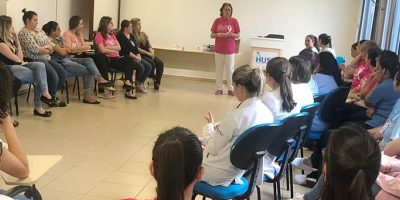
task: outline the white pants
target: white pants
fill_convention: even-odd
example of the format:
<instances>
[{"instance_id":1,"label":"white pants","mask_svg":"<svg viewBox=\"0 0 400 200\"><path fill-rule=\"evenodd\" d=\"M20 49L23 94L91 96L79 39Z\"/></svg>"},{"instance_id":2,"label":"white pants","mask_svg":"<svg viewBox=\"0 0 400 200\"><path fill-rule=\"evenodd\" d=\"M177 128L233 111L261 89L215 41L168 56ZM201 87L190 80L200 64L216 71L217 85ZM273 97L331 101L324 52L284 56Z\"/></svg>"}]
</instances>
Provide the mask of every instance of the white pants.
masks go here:
<instances>
[{"instance_id":1,"label":"white pants","mask_svg":"<svg viewBox=\"0 0 400 200\"><path fill-rule=\"evenodd\" d=\"M226 77L228 90L234 91L233 90L232 80L232 76L234 69L234 64L235 54L223 54L215 53L216 76L216 89L219 90L223 90L224 71L225 71L225 75Z\"/></svg>"}]
</instances>

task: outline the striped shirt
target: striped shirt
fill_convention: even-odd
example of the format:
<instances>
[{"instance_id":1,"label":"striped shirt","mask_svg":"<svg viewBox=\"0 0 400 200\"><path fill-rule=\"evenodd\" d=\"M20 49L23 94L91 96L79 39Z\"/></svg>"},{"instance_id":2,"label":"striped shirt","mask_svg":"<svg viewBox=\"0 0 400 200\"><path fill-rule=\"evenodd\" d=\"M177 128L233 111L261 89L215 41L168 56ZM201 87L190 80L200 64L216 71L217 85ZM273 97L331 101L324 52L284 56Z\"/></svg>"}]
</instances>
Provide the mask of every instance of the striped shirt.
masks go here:
<instances>
[{"instance_id":1,"label":"striped shirt","mask_svg":"<svg viewBox=\"0 0 400 200\"><path fill-rule=\"evenodd\" d=\"M33 32L24 27L21 30L18 34L18 35L23 52L24 56L27 58L35 60L50 60L51 58L52 57L48 54L39 55L39 48L43 46L51 44L52 46L52 43L45 33L42 30L38 29L35 30L36 33Z\"/></svg>"}]
</instances>

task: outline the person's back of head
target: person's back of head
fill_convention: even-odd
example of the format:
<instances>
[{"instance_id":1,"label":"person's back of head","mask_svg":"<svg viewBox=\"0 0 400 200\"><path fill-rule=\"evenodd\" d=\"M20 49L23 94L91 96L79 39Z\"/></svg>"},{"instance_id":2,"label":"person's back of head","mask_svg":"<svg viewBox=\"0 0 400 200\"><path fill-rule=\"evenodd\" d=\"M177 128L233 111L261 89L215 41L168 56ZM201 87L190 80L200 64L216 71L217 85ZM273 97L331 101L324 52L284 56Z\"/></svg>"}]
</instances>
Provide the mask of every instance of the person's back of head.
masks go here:
<instances>
[{"instance_id":1,"label":"person's back of head","mask_svg":"<svg viewBox=\"0 0 400 200\"><path fill-rule=\"evenodd\" d=\"M372 66L375 67L376 67L376 60L380 55L382 52L383 51L379 48L374 47L374 48L369 49L367 53L367 56L370 61Z\"/></svg>"},{"instance_id":2,"label":"person's back of head","mask_svg":"<svg viewBox=\"0 0 400 200\"><path fill-rule=\"evenodd\" d=\"M268 78L271 78L279 85L280 89L280 94L283 101L282 104L283 111L290 112L295 108L296 104L296 103L293 98L293 93L289 76L290 76L291 71L290 73L291 66L290 62L285 58L281 57L275 57L268 62L266 68L266 73Z\"/></svg>"},{"instance_id":3,"label":"person's back of head","mask_svg":"<svg viewBox=\"0 0 400 200\"><path fill-rule=\"evenodd\" d=\"M298 54L301 56L310 61L311 67L311 72L313 73L318 65L319 61L319 54L315 52L310 49L304 49Z\"/></svg>"},{"instance_id":4,"label":"person's back of head","mask_svg":"<svg viewBox=\"0 0 400 200\"><path fill-rule=\"evenodd\" d=\"M322 200L372 200L371 186L373 185L378 175L381 161L381 154L378 144L370 134L363 127L353 124L348 124L332 132L325 153L325 177L324 188L322 194Z\"/></svg>"},{"instance_id":5,"label":"person's back of head","mask_svg":"<svg viewBox=\"0 0 400 200\"><path fill-rule=\"evenodd\" d=\"M397 54L389 50L385 50L381 52L378 58L379 58L379 66L383 69L389 72L389 77L393 80L395 76L399 69L399 58Z\"/></svg>"},{"instance_id":6,"label":"person's back of head","mask_svg":"<svg viewBox=\"0 0 400 200\"><path fill-rule=\"evenodd\" d=\"M319 66L318 73L329 75L333 76L337 85L341 85L341 76L339 68L336 60L333 55L329 52L321 52L319 55Z\"/></svg>"},{"instance_id":7,"label":"person's back of head","mask_svg":"<svg viewBox=\"0 0 400 200\"><path fill-rule=\"evenodd\" d=\"M323 33L319 35L318 38L320 44L323 45L327 46L332 48L332 43L331 36L327 35L329 34Z\"/></svg>"},{"instance_id":8,"label":"person's back of head","mask_svg":"<svg viewBox=\"0 0 400 200\"><path fill-rule=\"evenodd\" d=\"M9 70L5 68L2 62L0 62L0 119L1 119L9 115L10 107L9 107L11 96L12 98L12 89L13 77L10 71Z\"/></svg>"},{"instance_id":9,"label":"person's back of head","mask_svg":"<svg viewBox=\"0 0 400 200\"><path fill-rule=\"evenodd\" d=\"M195 182L201 178L203 171L201 166L203 157L201 144L196 135L195 135L188 129L180 127L175 127L159 135L158 139L155 143L152 154L152 163L151 172L157 182L157 200L183 200L185 190L193 186Z\"/></svg>"},{"instance_id":10,"label":"person's back of head","mask_svg":"<svg viewBox=\"0 0 400 200\"><path fill-rule=\"evenodd\" d=\"M244 65L239 67L233 72L232 78L233 82L236 86L241 85L245 87L248 94L247 98L248 97L261 97L263 93L265 84L265 77L261 69L257 68L253 68L248 65Z\"/></svg>"},{"instance_id":11,"label":"person's back of head","mask_svg":"<svg viewBox=\"0 0 400 200\"><path fill-rule=\"evenodd\" d=\"M291 69L290 80L294 83L296 84L301 83L308 83L310 80L312 72L311 67L311 62L304 57L300 56L294 56L290 58L289 61L291 64Z\"/></svg>"}]
</instances>

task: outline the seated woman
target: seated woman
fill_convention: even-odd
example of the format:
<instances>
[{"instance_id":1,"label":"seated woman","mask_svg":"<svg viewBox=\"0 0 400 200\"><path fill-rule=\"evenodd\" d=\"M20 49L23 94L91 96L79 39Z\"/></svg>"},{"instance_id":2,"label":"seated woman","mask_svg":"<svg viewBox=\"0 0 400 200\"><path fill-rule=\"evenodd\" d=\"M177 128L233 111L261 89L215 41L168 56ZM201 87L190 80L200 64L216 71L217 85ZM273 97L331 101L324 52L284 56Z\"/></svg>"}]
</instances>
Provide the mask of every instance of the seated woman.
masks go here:
<instances>
[{"instance_id":1,"label":"seated woman","mask_svg":"<svg viewBox=\"0 0 400 200\"><path fill-rule=\"evenodd\" d=\"M314 35L310 35L312 34L305 36L305 46L306 48L304 49L309 49L318 54L319 53L319 49L317 41L319 39Z\"/></svg>"},{"instance_id":2,"label":"seated woman","mask_svg":"<svg viewBox=\"0 0 400 200\"><path fill-rule=\"evenodd\" d=\"M299 54L299 56L301 56L307 60L311 63L311 70L312 74L309 82L307 83L311 91L313 96L315 96L319 94L317 83L315 81L313 77L313 73L314 74L319 62L319 55L320 54L316 53L310 49L303 49Z\"/></svg>"},{"instance_id":3,"label":"seated woman","mask_svg":"<svg viewBox=\"0 0 400 200\"><path fill-rule=\"evenodd\" d=\"M313 76L313 77L317 84L319 93L320 95L324 95L330 92L338 87L342 82L340 73L336 60L331 53L327 52L321 52L319 55L319 63L317 67Z\"/></svg>"},{"instance_id":4,"label":"seated woman","mask_svg":"<svg viewBox=\"0 0 400 200\"><path fill-rule=\"evenodd\" d=\"M9 101L12 96L12 84L13 78L10 72L0 62L0 126L5 138L8 145L7 149L0 140L0 170L12 176L22 179L28 177L29 173L29 167L28 160L23 150L13 125L13 121L9 114Z\"/></svg>"},{"instance_id":5,"label":"seated woman","mask_svg":"<svg viewBox=\"0 0 400 200\"><path fill-rule=\"evenodd\" d=\"M0 35L0 61L4 63L10 70L18 79L28 83L35 83L34 94L35 107L33 113L38 116L45 117L50 117L53 112L44 110L42 106L42 102L52 103L52 96L48 93L47 77L45 67L43 63L37 62L23 62L23 55L19 40L15 32L13 27L11 18L3 15L4 16L0 16L0 32L5 33L4 35Z\"/></svg>"},{"instance_id":6,"label":"seated woman","mask_svg":"<svg viewBox=\"0 0 400 200\"><path fill-rule=\"evenodd\" d=\"M265 83L265 78L260 69L254 69L247 65L239 67L235 70L232 77L234 85L234 93L236 97L240 102L239 106L232 112L228 114L220 123L215 123L210 111L206 117L207 124L203 129L203 142L205 145L205 155L208 155L203 162L204 170L204 176L202 180L212 185L218 185L227 186L233 182L241 183L240 179L244 173L244 171L233 166L230 161L230 149L237 138L249 128L260 124L273 122L273 117L271 111L261 102L259 98L262 94ZM275 170L272 165L268 165L263 168L270 172ZM273 163L273 158L266 157L267 163ZM274 176L272 172L272 177Z\"/></svg>"},{"instance_id":7,"label":"seated woman","mask_svg":"<svg viewBox=\"0 0 400 200\"><path fill-rule=\"evenodd\" d=\"M59 100L56 96L57 90L63 88L67 73L63 67L58 62L52 61L50 55L54 50L53 48L54 46L43 31L37 28L38 22L38 17L36 12L32 11L27 11L23 8L23 21L25 25L18 34L23 52L24 56L24 60L29 61L35 61L44 63L46 69L49 91L52 97L52 102L43 102L52 107L65 107L68 105L63 101Z\"/></svg>"},{"instance_id":8,"label":"seated woman","mask_svg":"<svg viewBox=\"0 0 400 200\"><path fill-rule=\"evenodd\" d=\"M137 90L137 92L143 92L144 88L143 84L149 75L151 71L152 66L149 62L142 58L139 52L135 38L132 31L133 27L131 22L127 20L123 20L121 23L121 29L116 36L121 46L120 56L128 57L132 59L132 62L136 71L135 79Z\"/></svg>"},{"instance_id":9,"label":"seated woman","mask_svg":"<svg viewBox=\"0 0 400 200\"><path fill-rule=\"evenodd\" d=\"M383 51L379 48L373 48L369 49L364 60L366 61L366 65L372 68L374 72L375 71L380 69L378 67L377 69L377 64L378 58L382 52ZM365 82L363 86L359 95L360 99L364 99L370 92L371 94L377 85L378 81L374 76L370 76Z\"/></svg>"},{"instance_id":10,"label":"seated woman","mask_svg":"<svg viewBox=\"0 0 400 200\"><path fill-rule=\"evenodd\" d=\"M301 56L294 56L289 59L289 60L291 68L290 69L290 75L289 77L292 84L293 98L296 103L297 103L296 108L296 112L300 112L301 107L314 103L314 100L312 92L309 86L308 85L309 80L310 82L312 72L311 69L311 63L305 58Z\"/></svg>"},{"instance_id":11,"label":"seated woman","mask_svg":"<svg viewBox=\"0 0 400 200\"><path fill-rule=\"evenodd\" d=\"M330 52L336 59L336 54L333 48L332 47L332 43L331 36L330 36L325 33L323 33L318 36L318 45L320 49L320 52Z\"/></svg>"},{"instance_id":12,"label":"seated woman","mask_svg":"<svg viewBox=\"0 0 400 200\"><path fill-rule=\"evenodd\" d=\"M98 75L96 80L99 80L101 76L94 63L91 58L72 58L68 57L71 52L69 48L65 48L61 37L61 31L59 26L57 22L51 21L44 25L42 29L46 34L55 46L54 47L54 51L51 55L53 60L55 60L64 66L65 70L71 74L75 76L83 76L83 85L84 93L83 102L90 104L99 104L100 102L97 97L92 95L92 91L91 87L93 82L93 75ZM104 81L103 83L99 82L99 89L110 83L104 80Z\"/></svg>"},{"instance_id":13,"label":"seated woman","mask_svg":"<svg viewBox=\"0 0 400 200\"><path fill-rule=\"evenodd\" d=\"M349 81L351 81L352 78L356 68L366 65L364 59L362 59L362 54L361 56L359 45L368 40L360 40L360 41L353 44L351 48L351 54L353 58L351 62L347 65L343 63L340 66L342 73L343 78Z\"/></svg>"},{"instance_id":14,"label":"seated woman","mask_svg":"<svg viewBox=\"0 0 400 200\"><path fill-rule=\"evenodd\" d=\"M292 85L289 78L290 70L290 64L285 58L277 57L270 60L267 65L265 73L267 79L267 83L271 90L263 95L262 101L271 111L275 121L279 121L288 116L292 113L298 113L301 109L295 109L297 104L293 98Z\"/></svg>"},{"instance_id":15,"label":"seated woman","mask_svg":"<svg viewBox=\"0 0 400 200\"><path fill-rule=\"evenodd\" d=\"M98 84L99 88L109 89L107 90L116 91L111 85L109 81L105 79L101 75L94 62L93 59L88 56L85 56L86 51L91 49L90 45L86 45L84 39L82 31L83 31L84 24L83 19L79 16L72 16L69 21L69 29L63 33L62 37L63 41L63 47L68 49L68 54L69 59L82 65L86 66L89 71L94 77Z\"/></svg>"},{"instance_id":16,"label":"seated woman","mask_svg":"<svg viewBox=\"0 0 400 200\"><path fill-rule=\"evenodd\" d=\"M381 155L379 147L375 140L361 127L353 125L344 126L332 132L325 152L324 173L319 179L313 190L303 195L299 195L293 200L316 200L318 199L325 200L329 199L334 200L343 200L341 199L352 200L367 199L371 200L374 199L373 189L378 176L381 163Z\"/></svg>"},{"instance_id":17,"label":"seated woman","mask_svg":"<svg viewBox=\"0 0 400 200\"><path fill-rule=\"evenodd\" d=\"M133 59L124 56L120 58L119 51L122 49L116 37L113 32L113 25L112 18L107 16L103 16L100 20L98 30L95 37L95 43L96 47L102 55L98 57L98 68L103 77L107 77L109 67L111 66L116 69L125 72L125 79L123 89L128 90L133 90L132 79L134 67ZM112 98L113 96L105 93L101 90L99 90L99 97L106 98ZM146 92L142 87L142 89Z\"/></svg>"},{"instance_id":18,"label":"seated woman","mask_svg":"<svg viewBox=\"0 0 400 200\"><path fill-rule=\"evenodd\" d=\"M388 143L395 139L400 138L400 99L398 99L393 107L393 108L389 116L384 124L378 127L368 130L377 141L379 141L381 147L385 147ZM394 83L393 86L396 93L400 93L400 73L398 72L395 77Z\"/></svg>"},{"instance_id":19,"label":"seated woman","mask_svg":"<svg viewBox=\"0 0 400 200\"><path fill-rule=\"evenodd\" d=\"M400 96L400 94L396 92L393 87L393 80L398 70L399 65L398 56L393 52L386 50L385 49L379 57L377 67L378 70L374 72L373 76L379 83L373 91L365 97L364 101L367 108L363 108L360 106L351 110L348 109L346 113L343 117L343 122L350 121L360 123L366 128L369 129L377 127L383 125L391 112L395 103Z\"/></svg>"},{"instance_id":20,"label":"seated woman","mask_svg":"<svg viewBox=\"0 0 400 200\"><path fill-rule=\"evenodd\" d=\"M142 56L142 58L149 62L152 66L152 70L149 77L154 79L154 90L158 90L161 84L161 81L164 69L164 64L162 60L155 56L155 54L154 50L151 45L148 37L146 33L141 31L141 20L138 18L132 18L131 22L133 26L133 32L137 42L138 48L139 51Z\"/></svg>"}]
</instances>

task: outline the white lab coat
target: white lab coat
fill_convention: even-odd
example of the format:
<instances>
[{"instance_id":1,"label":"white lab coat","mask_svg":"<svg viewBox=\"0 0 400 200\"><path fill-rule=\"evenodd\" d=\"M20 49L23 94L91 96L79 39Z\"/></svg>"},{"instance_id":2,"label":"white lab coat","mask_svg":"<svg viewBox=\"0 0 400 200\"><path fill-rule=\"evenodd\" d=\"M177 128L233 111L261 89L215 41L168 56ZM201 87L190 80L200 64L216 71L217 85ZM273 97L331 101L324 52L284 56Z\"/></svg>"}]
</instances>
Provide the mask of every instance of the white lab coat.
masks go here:
<instances>
[{"instance_id":1,"label":"white lab coat","mask_svg":"<svg viewBox=\"0 0 400 200\"><path fill-rule=\"evenodd\" d=\"M237 138L249 128L253 127L253 126L265 123L270 123L274 121L271 111L262 103L260 99L254 97L246 100L237 108L232 112L227 114L220 124L218 128L214 128L213 124L209 123L203 129L203 141L205 145L204 157L203 164L205 172L204 174L203 181L207 182L212 185L219 185L228 186L234 179L237 183L241 183L240 178L243 175L244 171L233 166L230 161L230 149Z\"/></svg>"}]
</instances>

